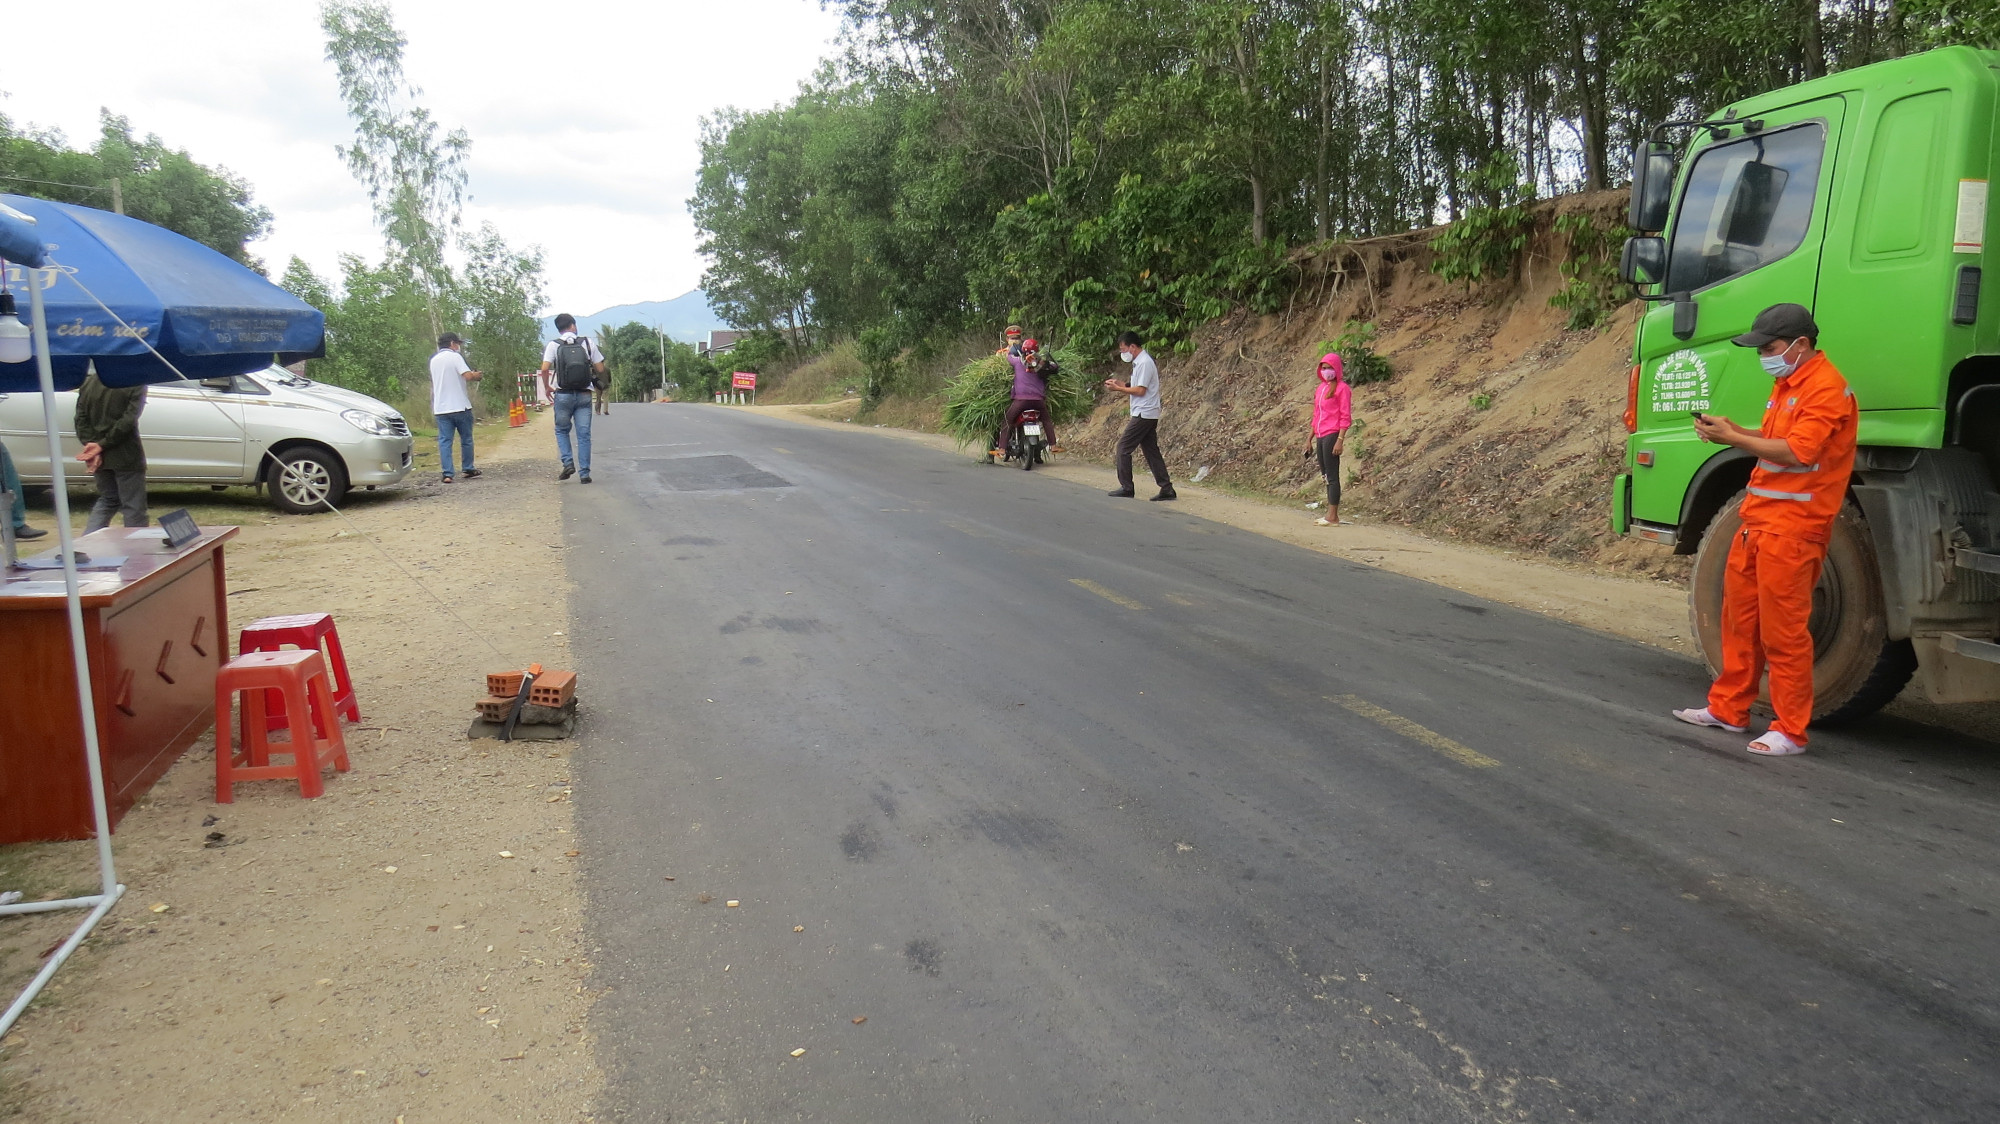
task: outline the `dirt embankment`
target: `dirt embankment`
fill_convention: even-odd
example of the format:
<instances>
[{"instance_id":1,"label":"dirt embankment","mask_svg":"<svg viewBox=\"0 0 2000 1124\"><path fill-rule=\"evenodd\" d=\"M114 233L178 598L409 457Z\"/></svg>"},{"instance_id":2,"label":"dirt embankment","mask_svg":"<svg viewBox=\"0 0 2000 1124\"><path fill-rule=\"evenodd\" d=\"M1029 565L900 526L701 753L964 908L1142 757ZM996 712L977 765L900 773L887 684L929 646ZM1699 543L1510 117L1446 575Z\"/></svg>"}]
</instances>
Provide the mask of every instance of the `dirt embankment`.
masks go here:
<instances>
[{"instance_id":1,"label":"dirt embankment","mask_svg":"<svg viewBox=\"0 0 2000 1124\"><path fill-rule=\"evenodd\" d=\"M1562 197L1533 209L1534 229L1514 275L1472 287L1442 280L1430 270L1434 256L1425 233L1345 244L1301 261L1301 282L1288 311L1265 317L1240 311L1202 331L1193 355L1165 358L1162 442L1176 477L1191 477L1206 466L1210 481L1298 501L1320 498L1317 470L1304 458L1317 356L1351 321L1375 325L1374 350L1393 363L1394 378L1356 387L1342 510L1418 527L1435 535L1535 552L1558 559L1664 578L1683 577L1686 562L1653 545L1619 538L1608 529L1607 495L1622 458L1626 374L1638 305L1615 309L1595 330L1569 330L1569 313L1548 303L1565 282L1558 267L1570 240L1554 226L1558 216L1584 212L1603 228L1620 221L1623 193ZM1090 456L1108 457L1125 414L1122 401L1101 406L1090 422L1065 435L1068 447Z\"/></svg>"}]
</instances>

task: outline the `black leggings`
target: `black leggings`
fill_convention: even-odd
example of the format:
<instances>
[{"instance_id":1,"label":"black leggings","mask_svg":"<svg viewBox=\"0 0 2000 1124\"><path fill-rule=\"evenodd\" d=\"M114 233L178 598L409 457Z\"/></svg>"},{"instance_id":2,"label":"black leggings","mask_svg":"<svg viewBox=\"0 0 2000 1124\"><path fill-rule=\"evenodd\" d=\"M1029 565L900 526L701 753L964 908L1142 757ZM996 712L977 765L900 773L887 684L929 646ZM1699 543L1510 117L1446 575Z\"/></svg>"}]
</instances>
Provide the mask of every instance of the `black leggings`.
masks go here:
<instances>
[{"instance_id":1,"label":"black leggings","mask_svg":"<svg viewBox=\"0 0 2000 1124\"><path fill-rule=\"evenodd\" d=\"M1338 507L1341 495L1340 470L1340 456L1333 451L1340 438L1339 433L1315 438L1315 450L1319 467L1327 482L1327 502L1329 507Z\"/></svg>"}]
</instances>

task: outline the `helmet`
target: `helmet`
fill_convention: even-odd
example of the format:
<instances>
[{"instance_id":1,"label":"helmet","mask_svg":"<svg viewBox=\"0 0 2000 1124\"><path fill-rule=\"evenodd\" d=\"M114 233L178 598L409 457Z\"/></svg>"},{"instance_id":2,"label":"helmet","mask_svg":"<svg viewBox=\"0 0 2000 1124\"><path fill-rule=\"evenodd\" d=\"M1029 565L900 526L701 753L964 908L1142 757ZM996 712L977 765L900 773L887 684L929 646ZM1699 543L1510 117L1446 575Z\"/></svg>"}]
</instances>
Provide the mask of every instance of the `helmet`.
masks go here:
<instances>
[{"instance_id":1,"label":"helmet","mask_svg":"<svg viewBox=\"0 0 2000 1124\"><path fill-rule=\"evenodd\" d=\"M1032 338L1028 338L1022 342L1022 348L1023 352L1038 351L1039 349L1038 341Z\"/></svg>"}]
</instances>

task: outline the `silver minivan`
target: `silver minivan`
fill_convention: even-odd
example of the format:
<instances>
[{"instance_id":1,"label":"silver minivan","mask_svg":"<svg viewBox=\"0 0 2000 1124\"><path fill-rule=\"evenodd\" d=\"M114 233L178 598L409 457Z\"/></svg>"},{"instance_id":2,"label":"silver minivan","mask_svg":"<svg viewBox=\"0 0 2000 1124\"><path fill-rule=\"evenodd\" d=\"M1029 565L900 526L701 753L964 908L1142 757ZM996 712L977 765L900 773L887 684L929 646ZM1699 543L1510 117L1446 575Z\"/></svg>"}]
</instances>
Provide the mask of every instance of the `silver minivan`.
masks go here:
<instances>
[{"instance_id":1,"label":"silver minivan","mask_svg":"<svg viewBox=\"0 0 2000 1124\"><path fill-rule=\"evenodd\" d=\"M342 504L350 487L399 484L412 468L412 436L400 412L372 397L298 376L283 368L274 367L253 374L150 386L139 426L150 482L266 487L275 507L299 514ZM0 434L25 484L48 484L51 479L40 394L0 394ZM82 465L72 459L79 446L72 429L76 395L67 391L57 396L57 420L62 429L66 476L73 485L88 481Z\"/></svg>"}]
</instances>

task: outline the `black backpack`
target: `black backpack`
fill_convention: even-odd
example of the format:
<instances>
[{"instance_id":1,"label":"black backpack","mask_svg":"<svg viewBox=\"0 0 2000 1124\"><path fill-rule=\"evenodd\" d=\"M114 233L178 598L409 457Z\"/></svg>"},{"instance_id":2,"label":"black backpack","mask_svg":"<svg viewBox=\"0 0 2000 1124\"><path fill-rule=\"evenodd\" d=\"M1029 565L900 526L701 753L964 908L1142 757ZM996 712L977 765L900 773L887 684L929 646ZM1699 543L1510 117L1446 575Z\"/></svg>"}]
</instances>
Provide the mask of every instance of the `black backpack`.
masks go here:
<instances>
[{"instance_id":1,"label":"black backpack","mask_svg":"<svg viewBox=\"0 0 2000 1124\"><path fill-rule=\"evenodd\" d=\"M553 366L557 389L566 392L578 392L590 390L593 379L592 364L589 357L588 337L578 336L572 341L558 340Z\"/></svg>"}]
</instances>

